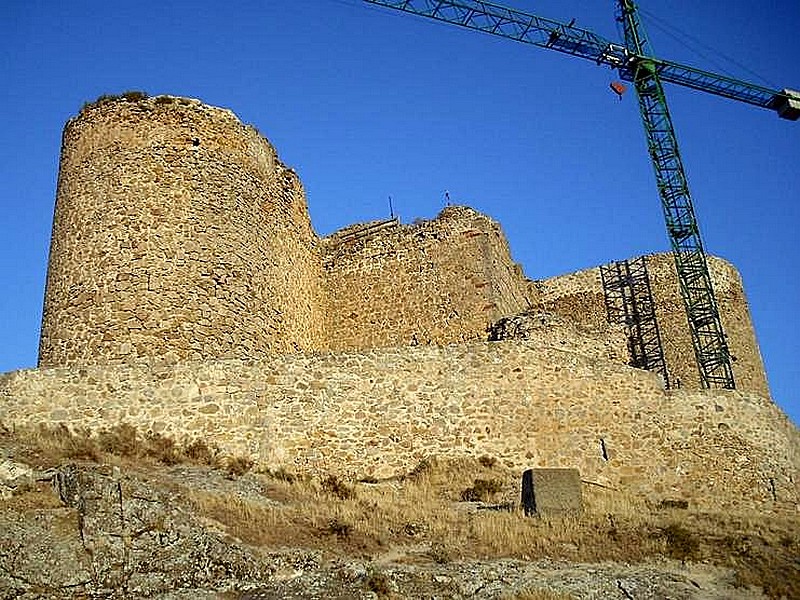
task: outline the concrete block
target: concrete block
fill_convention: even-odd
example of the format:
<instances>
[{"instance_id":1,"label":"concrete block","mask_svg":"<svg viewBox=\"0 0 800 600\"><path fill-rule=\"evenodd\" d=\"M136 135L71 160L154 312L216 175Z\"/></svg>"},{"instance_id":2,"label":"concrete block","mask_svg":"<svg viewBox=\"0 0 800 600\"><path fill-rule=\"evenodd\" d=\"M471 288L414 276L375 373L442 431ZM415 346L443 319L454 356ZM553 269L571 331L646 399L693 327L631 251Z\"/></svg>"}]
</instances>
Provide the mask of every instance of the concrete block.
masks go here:
<instances>
[{"instance_id":1,"label":"concrete block","mask_svg":"<svg viewBox=\"0 0 800 600\"><path fill-rule=\"evenodd\" d=\"M526 515L560 515L581 513L583 509L582 502L580 473L578 469L566 468L540 468L527 470L523 473L522 482L522 504Z\"/></svg>"}]
</instances>

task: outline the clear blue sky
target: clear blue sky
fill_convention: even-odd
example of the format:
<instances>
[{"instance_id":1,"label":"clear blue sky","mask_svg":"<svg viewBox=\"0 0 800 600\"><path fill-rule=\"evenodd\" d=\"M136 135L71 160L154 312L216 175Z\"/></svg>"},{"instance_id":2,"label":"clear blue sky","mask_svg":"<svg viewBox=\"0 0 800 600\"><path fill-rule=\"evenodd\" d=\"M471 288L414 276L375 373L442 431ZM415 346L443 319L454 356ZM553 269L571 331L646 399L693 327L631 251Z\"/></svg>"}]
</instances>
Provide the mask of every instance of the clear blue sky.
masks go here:
<instances>
[{"instance_id":1,"label":"clear blue sky","mask_svg":"<svg viewBox=\"0 0 800 600\"><path fill-rule=\"evenodd\" d=\"M194 0L120 2L98 1L56 2L8 0L0 6L0 81L2 214L0 232L0 372L35 366L61 134L65 121L96 96L133 89L195 97L233 110L243 121L253 123L275 144L284 162L296 168L305 184L314 227L324 235L350 223L388 216L387 196L405 221L434 216L444 204L444 189L454 202L468 204L493 216L503 224L515 258L532 278L547 277L636 255L669 248L634 96L618 101L608 88L615 74L590 62L371 6L358 0L266 0L225 3ZM767 111L671 86L667 91L707 249L733 262L742 272L774 399L800 423L800 298L798 237L800 226L800 122L786 122ZM655 26L665 22L752 70L776 87L800 87L800 2L641 0L654 48L660 56L717 71L720 60L710 48L697 55ZM616 40L613 0L507 0L509 6L583 26ZM723 65L732 74L756 81L746 70Z\"/></svg>"}]
</instances>

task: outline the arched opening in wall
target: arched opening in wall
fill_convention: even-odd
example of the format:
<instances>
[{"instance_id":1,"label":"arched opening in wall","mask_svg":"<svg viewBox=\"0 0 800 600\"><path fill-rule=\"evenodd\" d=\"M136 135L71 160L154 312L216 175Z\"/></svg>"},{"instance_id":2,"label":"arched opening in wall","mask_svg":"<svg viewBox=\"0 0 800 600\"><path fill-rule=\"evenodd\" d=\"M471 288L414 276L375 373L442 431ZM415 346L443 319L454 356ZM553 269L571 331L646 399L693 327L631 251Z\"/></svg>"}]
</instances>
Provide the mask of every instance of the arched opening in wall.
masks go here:
<instances>
[{"instance_id":1,"label":"arched opening in wall","mask_svg":"<svg viewBox=\"0 0 800 600\"><path fill-rule=\"evenodd\" d=\"M601 454L603 460L607 462L609 459L606 443L604 439L605 438L599 438Z\"/></svg>"}]
</instances>

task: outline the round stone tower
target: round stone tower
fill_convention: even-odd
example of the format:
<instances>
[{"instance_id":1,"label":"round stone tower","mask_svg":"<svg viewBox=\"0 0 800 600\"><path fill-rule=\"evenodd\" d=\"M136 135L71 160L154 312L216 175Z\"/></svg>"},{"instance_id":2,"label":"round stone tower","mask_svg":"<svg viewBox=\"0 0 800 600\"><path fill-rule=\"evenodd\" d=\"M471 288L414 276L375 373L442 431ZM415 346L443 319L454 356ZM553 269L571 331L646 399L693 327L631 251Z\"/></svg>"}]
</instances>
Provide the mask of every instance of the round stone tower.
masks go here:
<instances>
[{"instance_id":1,"label":"round stone tower","mask_svg":"<svg viewBox=\"0 0 800 600\"><path fill-rule=\"evenodd\" d=\"M766 398L770 397L768 384L741 277L734 266L719 257L707 256L708 265L714 288L721 320L733 360L732 366L736 387L739 391L755 393ZM671 254L647 255L647 267L666 365L673 386L694 390L700 389L700 378L674 261ZM606 311L599 267L582 271L537 282L531 294L535 306L553 312L581 325L595 329L606 326Z\"/></svg>"},{"instance_id":2,"label":"round stone tower","mask_svg":"<svg viewBox=\"0 0 800 600\"><path fill-rule=\"evenodd\" d=\"M229 357L249 357L319 348L324 337L316 300L321 297L321 263L301 184L296 174L280 163L274 149L254 128L243 125L232 112L189 99L166 96L143 98L131 94L118 98L105 98L84 108L64 129L39 355L39 366L78 365L141 361L154 362Z\"/></svg>"}]
</instances>

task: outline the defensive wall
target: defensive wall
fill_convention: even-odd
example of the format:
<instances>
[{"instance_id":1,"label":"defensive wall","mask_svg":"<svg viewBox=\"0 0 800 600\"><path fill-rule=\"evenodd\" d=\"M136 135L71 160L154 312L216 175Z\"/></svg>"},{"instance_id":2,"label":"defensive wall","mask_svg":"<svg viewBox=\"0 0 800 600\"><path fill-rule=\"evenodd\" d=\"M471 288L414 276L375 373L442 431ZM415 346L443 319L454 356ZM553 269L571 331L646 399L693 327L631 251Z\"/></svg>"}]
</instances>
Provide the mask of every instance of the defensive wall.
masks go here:
<instances>
[{"instance_id":1,"label":"defensive wall","mask_svg":"<svg viewBox=\"0 0 800 600\"><path fill-rule=\"evenodd\" d=\"M519 266L513 263L506 240L498 224L486 216L466 207L447 207L433 220L407 225L390 222L381 227L353 226L322 240L323 262L329 293L329 344L331 349L355 349L385 346L426 344L441 345L459 341L485 340L488 327L503 316L517 313L527 308L526 281Z\"/></svg>"},{"instance_id":2,"label":"defensive wall","mask_svg":"<svg viewBox=\"0 0 800 600\"><path fill-rule=\"evenodd\" d=\"M292 354L259 361L212 361L157 367L142 365L43 369L10 373L0 378L0 421L9 426L62 423L71 427L96 429L123 422L180 439L202 438L232 453L249 455L265 467L360 477L385 477L407 473L421 460L432 456L492 456L519 472L528 467L578 467L584 480L642 495L653 500L684 499L701 509L756 508L763 510L797 510L800 440L797 430L771 401L758 396L729 391L708 392L664 391L657 375L529 340L373 349L356 353Z\"/></svg>"},{"instance_id":3,"label":"defensive wall","mask_svg":"<svg viewBox=\"0 0 800 600\"><path fill-rule=\"evenodd\" d=\"M394 220L354 225L321 240L312 229L301 182L278 158L271 144L229 111L184 98L109 98L86 107L65 127L44 308L39 369L0 375L0 422L8 426L59 424L96 431L122 422L180 439L203 438L232 454L248 454L264 467L382 477L403 474L427 456L491 455L516 469L535 467L579 468L584 479L658 499L684 498L701 507L797 508L800 458L798 431L771 401L740 278L733 267L720 259L708 259L732 354L738 391L697 391L698 377L671 258L649 256L650 273L668 368L682 388L666 391L655 374L630 368L624 329L607 323L598 269L532 282L513 261L499 224L467 207L446 207L436 219L404 225Z\"/></svg>"},{"instance_id":4,"label":"defensive wall","mask_svg":"<svg viewBox=\"0 0 800 600\"><path fill-rule=\"evenodd\" d=\"M600 333L607 327L601 282L597 268L542 281L529 281L514 262L499 224L467 207L446 207L436 219L404 225L395 221L354 225L321 240L313 231L302 186L296 174L281 163L272 145L253 128L242 124L232 112L190 99L161 96L110 99L89 105L67 123L64 132L39 355L40 367L262 357L297 351L345 350L487 339L487 329L499 319L533 308L553 313ZM740 278L733 267L720 259L708 259L734 364L738 390L770 395ZM649 257L654 297L669 371L686 389L699 389L699 380L674 268L669 257Z\"/></svg>"},{"instance_id":5,"label":"defensive wall","mask_svg":"<svg viewBox=\"0 0 800 600\"><path fill-rule=\"evenodd\" d=\"M723 327L732 356L732 367L737 389L770 397L766 374L752 322L741 278L734 266L721 258L709 256L708 263ZM673 384L688 389L699 390L699 376L673 258L667 254L647 256L647 265L666 364ZM530 282L529 296L535 308L559 315L573 323L596 329L603 326L606 316L599 266L546 280Z\"/></svg>"}]
</instances>

